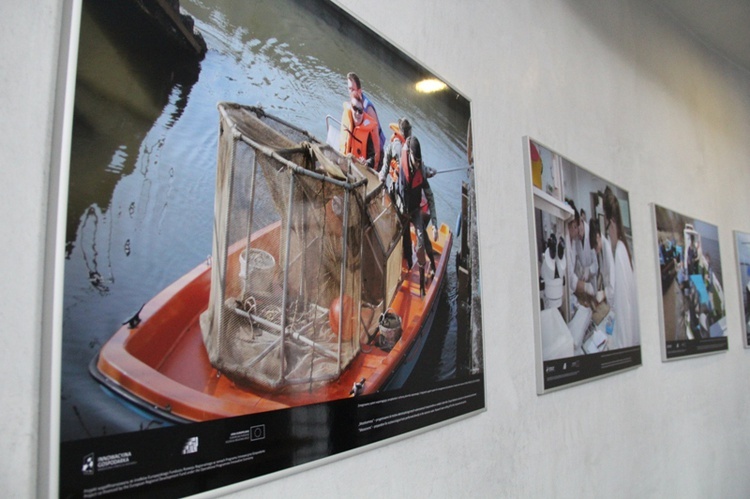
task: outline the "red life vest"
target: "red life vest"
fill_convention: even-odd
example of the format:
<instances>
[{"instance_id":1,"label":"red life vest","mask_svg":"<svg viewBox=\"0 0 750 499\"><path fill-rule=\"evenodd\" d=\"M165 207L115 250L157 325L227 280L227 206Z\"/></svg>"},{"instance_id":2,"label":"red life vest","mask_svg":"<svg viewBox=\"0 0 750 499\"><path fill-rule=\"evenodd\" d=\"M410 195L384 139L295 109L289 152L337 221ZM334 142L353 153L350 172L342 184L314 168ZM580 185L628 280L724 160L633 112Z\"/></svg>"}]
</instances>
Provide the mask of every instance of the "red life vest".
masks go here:
<instances>
[{"instance_id":1,"label":"red life vest","mask_svg":"<svg viewBox=\"0 0 750 499\"><path fill-rule=\"evenodd\" d=\"M400 165L402 174L405 181L404 185L407 191L403 194L407 203L407 209L410 209L411 204L405 198L412 198L416 195L418 190L419 196L419 204L421 213L429 214L429 208L427 200L422 187L424 180L423 169L420 167L412 174L409 167L409 151L406 142L402 148Z\"/></svg>"},{"instance_id":2,"label":"red life vest","mask_svg":"<svg viewBox=\"0 0 750 499\"><path fill-rule=\"evenodd\" d=\"M417 169L414 173L413 178L409 166L409 148L405 142L401 152L401 169L408 188L413 189L420 188L423 182L422 168Z\"/></svg>"},{"instance_id":3,"label":"red life vest","mask_svg":"<svg viewBox=\"0 0 750 499\"><path fill-rule=\"evenodd\" d=\"M420 208L421 208L421 212L426 215L429 215L430 213L428 202L428 201L423 189L422 194Z\"/></svg>"},{"instance_id":4,"label":"red life vest","mask_svg":"<svg viewBox=\"0 0 750 499\"><path fill-rule=\"evenodd\" d=\"M363 118L361 125L354 125L354 120L351 121L353 128L343 154L352 154L353 156L363 160L367 160L367 151L368 137L372 142L375 154L373 168L379 169L381 159L380 144L378 133L378 122L365 112Z\"/></svg>"}]
</instances>

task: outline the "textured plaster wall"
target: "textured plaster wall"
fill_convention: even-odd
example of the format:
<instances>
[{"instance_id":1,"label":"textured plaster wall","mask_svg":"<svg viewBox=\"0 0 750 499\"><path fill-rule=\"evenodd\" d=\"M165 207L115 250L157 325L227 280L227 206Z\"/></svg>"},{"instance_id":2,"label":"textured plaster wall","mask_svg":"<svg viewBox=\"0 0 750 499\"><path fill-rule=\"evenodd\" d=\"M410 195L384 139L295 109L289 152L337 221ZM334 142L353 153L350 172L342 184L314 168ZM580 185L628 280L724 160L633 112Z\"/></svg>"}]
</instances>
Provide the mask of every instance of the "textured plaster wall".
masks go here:
<instances>
[{"instance_id":1,"label":"textured plaster wall","mask_svg":"<svg viewBox=\"0 0 750 499\"><path fill-rule=\"evenodd\" d=\"M742 349L740 309L732 230L750 231L750 75L701 45L647 0L550 0L383 1L340 0L342 5L473 100L482 267L488 411L478 416L234 494L238 497L262 496L445 497L750 497L750 481L745 470L750 443L745 427L750 406L746 380L750 377L750 350ZM543 396L536 396L531 267L522 144L524 134L533 137L581 165L629 191L641 317L643 366L632 371ZM0 272L0 399L4 410L0 433L0 496L35 496L39 413L43 301L47 186L50 164L61 9L57 1L2 2L0 69L0 227L4 236ZM728 313L729 352L664 364L660 359L657 261L650 208L652 201L719 225Z\"/></svg>"},{"instance_id":2,"label":"textured plaster wall","mask_svg":"<svg viewBox=\"0 0 750 499\"><path fill-rule=\"evenodd\" d=\"M0 100L0 231L4 235L0 254L0 414L0 497L31 497L35 496L40 392L40 349L42 334L42 299L46 234L47 191L50 162L58 36L60 29L60 8L54 0L43 0L39 2L1 2L0 10Z\"/></svg>"}]
</instances>

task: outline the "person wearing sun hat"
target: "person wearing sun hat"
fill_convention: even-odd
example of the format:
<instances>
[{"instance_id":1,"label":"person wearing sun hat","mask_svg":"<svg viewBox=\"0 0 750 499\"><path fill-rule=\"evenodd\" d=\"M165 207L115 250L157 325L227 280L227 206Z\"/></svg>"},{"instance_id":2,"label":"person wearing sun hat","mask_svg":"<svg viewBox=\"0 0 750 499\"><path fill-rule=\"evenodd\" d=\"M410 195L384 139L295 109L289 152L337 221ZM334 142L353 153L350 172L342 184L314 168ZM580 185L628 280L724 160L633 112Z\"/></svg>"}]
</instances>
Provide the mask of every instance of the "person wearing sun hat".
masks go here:
<instances>
[{"instance_id":1,"label":"person wearing sun hat","mask_svg":"<svg viewBox=\"0 0 750 499\"><path fill-rule=\"evenodd\" d=\"M381 183L385 183L389 174L392 181L391 186L398 178L399 164L403 145L411 134L411 125L408 119L404 117L399 119L397 123L391 123L390 127L393 133L390 139L383 149L383 163L379 172L379 178Z\"/></svg>"}]
</instances>

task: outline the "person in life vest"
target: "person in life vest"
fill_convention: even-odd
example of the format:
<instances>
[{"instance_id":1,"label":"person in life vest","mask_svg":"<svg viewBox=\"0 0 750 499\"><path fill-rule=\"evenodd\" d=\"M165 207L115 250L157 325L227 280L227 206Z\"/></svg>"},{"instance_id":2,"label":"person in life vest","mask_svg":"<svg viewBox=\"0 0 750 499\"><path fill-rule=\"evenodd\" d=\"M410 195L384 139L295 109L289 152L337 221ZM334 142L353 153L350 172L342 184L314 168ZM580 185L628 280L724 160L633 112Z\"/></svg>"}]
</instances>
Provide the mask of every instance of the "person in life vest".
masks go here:
<instances>
[{"instance_id":1,"label":"person in life vest","mask_svg":"<svg viewBox=\"0 0 750 499\"><path fill-rule=\"evenodd\" d=\"M406 141L411 135L411 124L407 118L400 118L397 123L389 124L393 133L383 152L383 162L379 174L380 181L385 184L387 189L397 208L402 215L406 215L400 195L399 189L398 191L402 149ZM412 244L408 225L407 223L402 235L402 246L408 268L412 267ZM429 244L429 237L427 241Z\"/></svg>"},{"instance_id":2,"label":"person in life vest","mask_svg":"<svg viewBox=\"0 0 750 499\"><path fill-rule=\"evenodd\" d=\"M411 135L411 124L407 118L400 118L397 123L391 123L390 127L393 133L390 139L382 151L383 162L379 172L379 179L389 187L396 185L398 181L401 153L402 148L406 141Z\"/></svg>"},{"instance_id":3,"label":"person in life vest","mask_svg":"<svg viewBox=\"0 0 750 499\"><path fill-rule=\"evenodd\" d=\"M380 125L378 114L373 104L367 96L363 92L360 78L356 73L351 72L347 74L347 87L350 98L357 98L362 101L365 112L371 116L377 124L377 129L378 145L381 150L385 148L386 142L386 137ZM374 166L375 169L379 168L380 164Z\"/></svg>"},{"instance_id":4,"label":"person in life vest","mask_svg":"<svg viewBox=\"0 0 750 499\"><path fill-rule=\"evenodd\" d=\"M346 134L346 139L343 146L342 154L350 154L366 163L370 167L376 169L380 166L380 144L377 134L377 121L365 112L362 101L357 98L351 98L349 106L351 129L343 130L346 125L342 123L342 134Z\"/></svg>"},{"instance_id":5,"label":"person in life vest","mask_svg":"<svg viewBox=\"0 0 750 499\"><path fill-rule=\"evenodd\" d=\"M432 252L431 244L425 231L428 220L432 221L433 239L437 239L437 220L433 194L424 171L420 143L416 137L410 135L402 149L400 164L399 183L399 189L404 205L404 213L410 224L414 226L416 235L416 251L420 277L420 291L424 296L425 272L425 254L427 250L432 265L431 272L434 272L434 259ZM409 268L411 268L411 252L405 247L404 252ZM408 223L404 230L408 232Z\"/></svg>"}]
</instances>

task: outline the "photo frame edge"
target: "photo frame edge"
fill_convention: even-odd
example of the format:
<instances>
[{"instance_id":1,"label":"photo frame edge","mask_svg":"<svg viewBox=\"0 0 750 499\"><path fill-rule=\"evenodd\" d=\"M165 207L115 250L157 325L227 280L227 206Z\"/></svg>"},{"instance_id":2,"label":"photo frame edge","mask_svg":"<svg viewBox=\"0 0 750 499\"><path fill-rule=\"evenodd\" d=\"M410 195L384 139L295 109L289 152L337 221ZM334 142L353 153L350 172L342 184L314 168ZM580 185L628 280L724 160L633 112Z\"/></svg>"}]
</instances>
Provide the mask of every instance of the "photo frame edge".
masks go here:
<instances>
[{"instance_id":1,"label":"photo frame edge","mask_svg":"<svg viewBox=\"0 0 750 499\"><path fill-rule=\"evenodd\" d=\"M42 301L42 323L39 413L37 447L36 493L38 497L52 498L60 495L60 410L62 359L62 310L64 274L65 221L67 214L71 145L82 6L84 0L62 0L60 10L55 85L51 146L44 254L44 285ZM213 497L241 491L360 454L474 417L488 411L487 383L483 382L484 404L482 408L398 435L306 463L195 494L190 497ZM470 126L474 127L472 98L442 77L437 72L368 23L358 20L362 28L375 34L392 47L408 57L423 69L446 83L468 103L470 111ZM328 0L352 19L358 18L336 0ZM484 310L480 315L481 335L484 341ZM472 132L472 156L477 157L475 136ZM483 348L482 353L482 377L486 378L486 367ZM479 213L475 213L479 227Z\"/></svg>"},{"instance_id":2,"label":"photo frame edge","mask_svg":"<svg viewBox=\"0 0 750 499\"><path fill-rule=\"evenodd\" d=\"M665 326L661 326L660 338L661 346L663 351L662 358L663 363L709 356L728 352L729 348L729 344L728 335L726 336L727 340L727 344L726 348L707 352L684 355L672 358L666 358L666 335ZM719 228L718 224L676 211L652 201L653 207L654 233L658 246L658 236L656 224L656 217L655 208L656 206L669 211L678 215L700 221L700 222L712 225L717 228L717 236L718 238ZM659 283L659 295L657 298L660 306L659 313L660 324L663 324L664 319L663 304L661 293L661 283ZM661 272L657 278L661 278ZM724 282L722 286L726 287ZM719 249L721 255L721 247ZM656 257L658 260L658 253Z\"/></svg>"},{"instance_id":3,"label":"photo frame edge","mask_svg":"<svg viewBox=\"0 0 750 499\"><path fill-rule=\"evenodd\" d=\"M746 325L749 318L746 316L745 312L742 281L740 269L740 265L739 236L743 235L750 238L750 233L735 229L732 232L734 239L735 262L738 270L737 281L739 295L738 295L740 307L740 315L741 321L740 328L742 335L742 342L744 349L750 349L750 341L748 341L747 327Z\"/></svg>"},{"instance_id":4,"label":"photo frame edge","mask_svg":"<svg viewBox=\"0 0 750 499\"><path fill-rule=\"evenodd\" d=\"M538 250L535 238L535 209L533 199L533 191L531 177L530 143L533 139L528 135L523 135L522 142L525 187L526 193L527 234L530 252L535 256L529 258L530 274L531 278L533 319L535 359L535 372L537 395L548 393L544 386L543 357L541 338L541 317L536 305L540 300L539 285L539 272L535 262L535 257Z\"/></svg>"},{"instance_id":5,"label":"photo frame edge","mask_svg":"<svg viewBox=\"0 0 750 499\"><path fill-rule=\"evenodd\" d=\"M528 135L524 135L524 158L525 168L524 173L527 190L527 211L527 217L530 221L529 228L530 248L536 250L534 208L532 183L530 178L531 172L530 149L528 144L532 141L537 145L542 147L564 159L576 167L612 186L627 193L629 199L630 191L616 183L604 178L554 149ZM554 392L636 370L643 365L643 342L642 337L639 346L641 359L639 363L619 370L591 377L577 381L550 388L544 388L543 358L541 352L541 320L539 311L535 311L534 315L535 339L535 349L538 343L538 349L535 353L535 362L537 366L537 395L542 395ZM538 279L538 272L532 259L530 264L537 281L536 285L532 284L534 299L538 302L539 298ZM639 314L639 324L642 318Z\"/></svg>"},{"instance_id":6,"label":"photo frame edge","mask_svg":"<svg viewBox=\"0 0 750 499\"><path fill-rule=\"evenodd\" d=\"M40 497L57 497L59 493L60 411L60 394L62 351L62 309L64 273L64 255L65 221L67 210L74 100L80 30L82 0L63 0L60 7L60 25L58 50L50 153L46 234L45 234L42 307L40 358L40 390L37 453L37 479L36 494Z\"/></svg>"}]
</instances>

